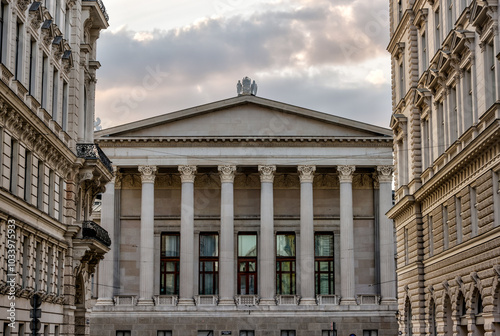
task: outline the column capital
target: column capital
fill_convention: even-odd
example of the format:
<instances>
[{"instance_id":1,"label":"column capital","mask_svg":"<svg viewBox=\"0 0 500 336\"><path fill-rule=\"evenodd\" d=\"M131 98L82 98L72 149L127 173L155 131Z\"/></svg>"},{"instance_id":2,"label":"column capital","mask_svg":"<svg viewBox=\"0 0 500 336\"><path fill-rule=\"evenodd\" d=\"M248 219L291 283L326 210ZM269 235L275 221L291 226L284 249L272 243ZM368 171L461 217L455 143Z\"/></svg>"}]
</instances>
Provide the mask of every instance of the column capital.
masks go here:
<instances>
[{"instance_id":1,"label":"column capital","mask_svg":"<svg viewBox=\"0 0 500 336\"><path fill-rule=\"evenodd\" d=\"M219 176L220 174L221 183L233 183L235 178L236 166L234 165L220 165L222 166L218 166Z\"/></svg>"},{"instance_id":2,"label":"column capital","mask_svg":"<svg viewBox=\"0 0 500 336\"><path fill-rule=\"evenodd\" d=\"M310 165L299 165L298 168L299 175L300 181L301 183L305 182L312 183L313 181L314 175L315 169L316 171L316 166Z\"/></svg>"},{"instance_id":3,"label":"column capital","mask_svg":"<svg viewBox=\"0 0 500 336\"><path fill-rule=\"evenodd\" d=\"M393 166L388 166L390 165L386 166L377 166L378 178L379 182L382 183L392 183L393 177L393 170L394 170Z\"/></svg>"},{"instance_id":4,"label":"column capital","mask_svg":"<svg viewBox=\"0 0 500 336\"><path fill-rule=\"evenodd\" d=\"M178 166L178 169L181 174L181 181L182 183L187 182L194 183L195 175L197 171L197 167L194 165L180 165L182 166Z\"/></svg>"},{"instance_id":5,"label":"column capital","mask_svg":"<svg viewBox=\"0 0 500 336\"><path fill-rule=\"evenodd\" d=\"M337 170L339 174L339 180L341 183L344 182L348 182L352 183L353 173L355 170L355 166L351 165L345 165L343 166L337 166Z\"/></svg>"},{"instance_id":6,"label":"column capital","mask_svg":"<svg viewBox=\"0 0 500 336\"><path fill-rule=\"evenodd\" d=\"M141 174L141 182L144 183L154 183L157 167L155 166L138 166L138 169Z\"/></svg>"},{"instance_id":7,"label":"column capital","mask_svg":"<svg viewBox=\"0 0 500 336\"><path fill-rule=\"evenodd\" d=\"M274 179L274 173L276 170L276 166L272 165L259 165L258 168L258 170L260 174L260 178L261 182L268 182L272 183Z\"/></svg>"}]
</instances>

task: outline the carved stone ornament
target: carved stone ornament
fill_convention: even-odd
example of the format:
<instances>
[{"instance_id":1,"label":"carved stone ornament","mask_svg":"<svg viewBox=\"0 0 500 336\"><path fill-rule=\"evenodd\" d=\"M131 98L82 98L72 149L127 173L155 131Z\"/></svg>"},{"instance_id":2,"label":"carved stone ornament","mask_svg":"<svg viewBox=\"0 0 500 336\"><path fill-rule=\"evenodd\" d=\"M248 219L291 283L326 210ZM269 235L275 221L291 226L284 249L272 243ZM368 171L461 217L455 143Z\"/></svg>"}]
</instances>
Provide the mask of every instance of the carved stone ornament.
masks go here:
<instances>
[{"instance_id":1,"label":"carved stone ornament","mask_svg":"<svg viewBox=\"0 0 500 336\"><path fill-rule=\"evenodd\" d=\"M138 169L141 174L141 182L144 183L154 183L156 171L157 171L157 167L155 166L139 166Z\"/></svg>"},{"instance_id":2,"label":"carved stone ornament","mask_svg":"<svg viewBox=\"0 0 500 336\"><path fill-rule=\"evenodd\" d=\"M235 178L236 166L232 165L225 165L221 166L218 166L218 170L220 175L221 182L224 183L233 183Z\"/></svg>"},{"instance_id":3,"label":"carved stone ornament","mask_svg":"<svg viewBox=\"0 0 500 336\"><path fill-rule=\"evenodd\" d=\"M392 174L394 169L393 166L378 166L377 169L379 182L382 183L392 183L393 178Z\"/></svg>"},{"instance_id":4,"label":"carved stone ornament","mask_svg":"<svg viewBox=\"0 0 500 336\"><path fill-rule=\"evenodd\" d=\"M314 178L314 173L316 169L316 166L310 166L301 165L297 167L299 168L298 169L300 181L302 184L303 182L312 183Z\"/></svg>"},{"instance_id":5,"label":"carved stone ornament","mask_svg":"<svg viewBox=\"0 0 500 336\"><path fill-rule=\"evenodd\" d=\"M258 168L259 173L260 171L260 178L261 182L268 182L272 183L274 180L274 173L276 170L276 166L263 165L259 165Z\"/></svg>"},{"instance_id":6,"label":"carved stone ornament","mask_svg":"<svg viewBox=\"0 0 500 336\"><path fill-rule=\"evenodd\" d=\"M27 10L28 6L32 1L30 0L18 0L17 5L21 13L25 12Z\"/></svg>"},{"instance_id":7,"label":"carved stone ornament","mask_svg":"<svg viewBox=\"0 0 500 336\"><path fill-rule=\"evenodd\" d=\"M196 175L197 167L193 165L183 165L178 167L178 169L181 175L181 181L182 183L186 182L193 183Z\"/></svg>"},{"instance_id":8,"label":"carved stone ornament","mask_svg":"<svg viewBox=\"0 0 500 336\"><path fill-rule=\"evenodd\" d=\"M337 166L337 170L339 174L339 181L342 182L352 182L353 177L353 173L355 170L355 166L349 166L345 165L347 166Z\"/></svg>"}]
</instances>

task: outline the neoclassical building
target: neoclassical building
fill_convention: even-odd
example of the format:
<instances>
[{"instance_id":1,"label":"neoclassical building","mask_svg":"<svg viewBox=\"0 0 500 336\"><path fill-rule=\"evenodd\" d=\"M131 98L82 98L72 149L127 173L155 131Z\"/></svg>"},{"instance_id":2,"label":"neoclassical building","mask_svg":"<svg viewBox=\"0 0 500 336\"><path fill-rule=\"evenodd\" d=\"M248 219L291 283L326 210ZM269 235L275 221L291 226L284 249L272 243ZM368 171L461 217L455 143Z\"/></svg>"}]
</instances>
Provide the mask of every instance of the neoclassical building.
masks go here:
<instances>
[{"instance_id":1,"label":"neoclassical building","mask_svg":"<svg viewBox=\"0 0 500 336\"><path fill-rule=\"evenodd\" d=\"M96 71L100 65L96 58L96 49L99 32L108 26L108 19L103 3L99 0L46 0L42 2L23 0L1 0L0 5L0 310L1 335L31 335L30 299L36 294L42 299L39 335L89 335L88 316L91 278L99 261L109 249L110 242L107 233L92 220L91 207L96 195L104 191L104 185L111 180L113 173L111 164L105 155L93 141L94 115L94 98Z\"/></svg>"},{"instance_id":2,"label":"neoclassical building","mask_svg":"<svg viewBox=\"0 0 500 336\"><path fill-rule=\"evenodd\" d=\"M387 215L395 221L397 235L397 262L399 321L400 333L406 335L500 335L500 187L500 122L499 1L460 0L462 1L391 1L391 39L388 49L392 56L393 92L393 112L391 124L394 134L396 204Z\"/></svg>"},{"instance_id":3,"label":"neoclassical building","mask_svg":"<svg viewBox=\"0 0 500 336\"><path fill-rule=\"evenodd\" d=\"M313 336L334 335L333 327L342 335L393 335L397 332L393 224L384 214L392 207L392 139L390 130L258 97L245 79L236 97L103 130L96 133L96 141L115 165L116 177L107 187L102 199L101 224L113 238L111 250L100 263L95 306L91 309L91 335L108 336L137 335L145 336L186 335L304 335Z\"/></svg>"}]
</instances>

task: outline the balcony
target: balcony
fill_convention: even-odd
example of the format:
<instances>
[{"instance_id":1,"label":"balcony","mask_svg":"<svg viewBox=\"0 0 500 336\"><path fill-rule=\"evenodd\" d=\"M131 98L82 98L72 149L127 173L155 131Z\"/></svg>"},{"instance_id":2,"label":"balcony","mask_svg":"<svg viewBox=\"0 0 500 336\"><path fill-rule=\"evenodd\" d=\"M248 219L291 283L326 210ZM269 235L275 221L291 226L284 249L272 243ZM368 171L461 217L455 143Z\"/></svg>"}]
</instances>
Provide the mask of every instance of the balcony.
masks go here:
<instances>
[{"instance_id":1,"label":"balcony","mask_svg":"<svg viewBox=\"0 0 500 336\"><path fill-rule=\"evenodd\" d=\"M113 173L113 170L111 162L98 145L93 143L87 144L81 144L76 144L77 156L78 158L82 158L86 160L96 160L100 161L109 172L109 173Z\"/></svg>"},{"instance_id":2,"label":"balcony","mask_svg":"<svg viewBox=\"0 0 500 336\"><path fill-rule=\"evenodd\" d=\"M82 224L82 238L85 239L94 239L100 242L108 247L111 245L111 240L109 236L107 231L92 221L84 221Z\"/></svg>"}]
</instances>

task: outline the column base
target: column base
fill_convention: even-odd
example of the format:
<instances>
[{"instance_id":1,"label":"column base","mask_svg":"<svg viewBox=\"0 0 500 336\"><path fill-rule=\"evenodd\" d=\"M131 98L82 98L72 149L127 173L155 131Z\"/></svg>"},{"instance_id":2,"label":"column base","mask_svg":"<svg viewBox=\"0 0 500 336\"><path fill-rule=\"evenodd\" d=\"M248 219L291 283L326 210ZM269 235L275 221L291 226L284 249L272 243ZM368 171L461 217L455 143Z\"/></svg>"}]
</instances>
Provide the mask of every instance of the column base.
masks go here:
<instances>
[{"instance_id":1,"label":"column base","mask_svg":"<svg viewBox=\"0 0 500 336\"><path fill-rule=\"evenodd\" d=\"M139 298L137 304L139 306L153 306L154 304L154 303L153 299L141 298Z\"/></svg>"},{"instance_id":2,"label":"column base","mask_svg":"<svg viewBox=\"0 0 500 336\"><path fill-rule=\"evenodd\" d=\"M317 305L317 303L315 299L313 298L301 298L300 303L301 306L304 306Z\"/></svg>"},{"instance_id":3,"label":"column base","mask_svg":"<svg viewBox=\"0 0 500 336\"><path fill-rule=\"evenodd\" d=\"M221 298L218 303L218 306L235 306L235 302L233 298Z\"/></svg>"},{"instance_id":4,"label":"column base","mask_svg":"<svg viewBox=\"0 0 500 336\"><path fill-rule=\"evenodd\" d=\"M276 306L276 300L273 298L261 298L259 301L259 306L265 306L263 305L272 306Z\"/></svg>"},{"instance_id":5,"label":"column base","mask_svg":"<svg viewBox=\"0 0 500 336\"><path fill-rule=\"evenodd\" d=\"M114 305L114 302L112 298L98 298L95 305L98 306L105 306Z\"/></svg>"},{"instance_id":6,"label":"column base","mask_svg":"<svg viewBox=\"0 0 500 336\"><path fill-rule=\"evenodd\" d=\"M355 299L353 298L341 298L340 305L357 305L357 303Z\"/></svg>"},{"instance_id":7,"label":"column base","mask_svg":"<svg viewBox=\"0 0 500 336\"><path fill-rule=\"evenodd\" d=\"M194 306L195 304L194 299L192 298L180 298L178 301L177 305L180 306Z\"/></svg>"}]
</instances>

